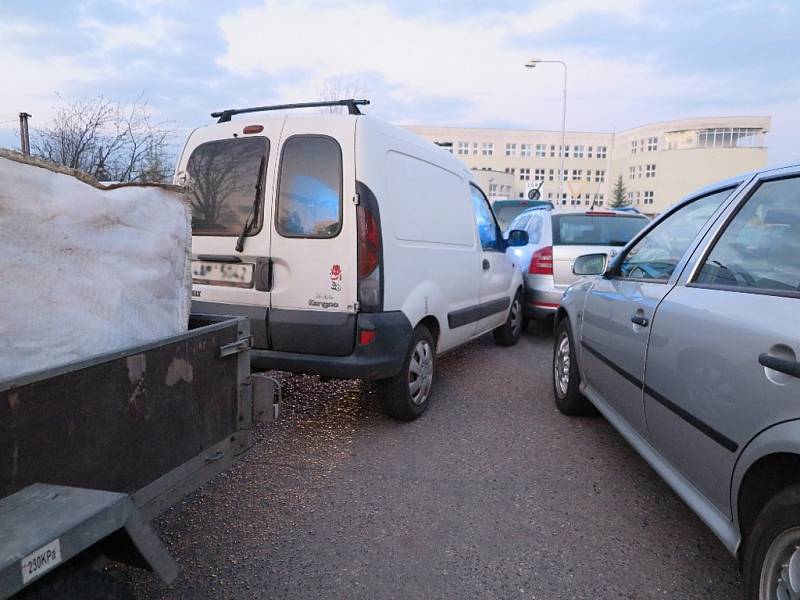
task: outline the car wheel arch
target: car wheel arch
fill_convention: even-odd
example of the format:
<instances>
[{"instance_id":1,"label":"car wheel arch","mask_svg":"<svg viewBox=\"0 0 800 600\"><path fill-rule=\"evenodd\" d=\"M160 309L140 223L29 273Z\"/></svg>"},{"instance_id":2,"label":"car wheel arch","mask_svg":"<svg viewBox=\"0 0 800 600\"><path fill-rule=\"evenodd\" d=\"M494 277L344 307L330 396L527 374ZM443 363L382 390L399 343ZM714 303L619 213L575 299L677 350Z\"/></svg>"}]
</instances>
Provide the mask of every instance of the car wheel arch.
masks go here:
<instances>
[{"instance_id":1,"label":"car wheel arch","mask_svg":"<svg viewBox=\"0 0 800 600\"><path fill-rule=\"evenodd\" d=\"M745 446L737 460L731 480L731 513L735 520L741 539L738 555L741 561L743 546L759 512L772 497L787 487L800 483L800 418L773 425L754 436Z\"/></svg>"}]
</instances>

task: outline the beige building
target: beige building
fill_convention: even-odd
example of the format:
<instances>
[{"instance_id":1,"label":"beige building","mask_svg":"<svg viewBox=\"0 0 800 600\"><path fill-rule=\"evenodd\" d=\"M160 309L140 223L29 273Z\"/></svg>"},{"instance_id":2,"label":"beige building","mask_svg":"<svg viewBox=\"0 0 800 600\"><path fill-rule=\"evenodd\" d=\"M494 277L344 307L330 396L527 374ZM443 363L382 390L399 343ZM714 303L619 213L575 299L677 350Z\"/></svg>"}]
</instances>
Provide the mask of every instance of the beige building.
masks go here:
<instances>
[{"instance_id":1,"label":"beige building","mask_svg":"<svg viewBox=\"0 0 800 600\"><path fill-rule=\"evenodd\" d=\"M446 148L478 172L478 178L492 199L524 197L530 188L541 185L542 198L562 207L608 206L617 177L622 174L629 204L648 214L658 213L693 190L716 181L767 166L766 136L770 127L770 117L721 117L687 119L655 123L616 133L565 132L564 174L561 174L561 131L411 126L407 128ZM564 179L560 192L559 177Z\"/></svg>"}]
</instances>

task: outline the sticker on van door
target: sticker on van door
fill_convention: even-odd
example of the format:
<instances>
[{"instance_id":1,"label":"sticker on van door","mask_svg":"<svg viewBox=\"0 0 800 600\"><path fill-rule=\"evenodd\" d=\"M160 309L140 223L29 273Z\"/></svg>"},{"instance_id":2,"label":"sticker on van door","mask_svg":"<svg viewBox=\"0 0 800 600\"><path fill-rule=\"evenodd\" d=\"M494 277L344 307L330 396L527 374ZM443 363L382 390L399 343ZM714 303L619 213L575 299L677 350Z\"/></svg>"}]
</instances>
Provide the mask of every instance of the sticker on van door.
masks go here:
<instances>
[{"instance_id":1,"label":"sticker on van door","mask_svg":"<svg viewBox=\"0 0 800 600\"><path fill-rule=\"evenodd\" d=\"M342 290L342 272L340 264L333 264L330 271L331 289L332 290L337 292Z\"/></svg>"}]
</instances>

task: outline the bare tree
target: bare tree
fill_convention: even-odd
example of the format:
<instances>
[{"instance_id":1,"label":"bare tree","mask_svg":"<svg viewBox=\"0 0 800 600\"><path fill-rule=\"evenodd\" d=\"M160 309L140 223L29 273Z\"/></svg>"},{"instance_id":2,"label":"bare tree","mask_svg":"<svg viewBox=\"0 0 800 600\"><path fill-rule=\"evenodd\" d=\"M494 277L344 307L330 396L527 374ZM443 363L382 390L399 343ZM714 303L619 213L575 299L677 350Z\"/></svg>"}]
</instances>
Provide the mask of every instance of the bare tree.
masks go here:
<instances>
[{"instance_id":1,"label":"bare tree","mask_svg":"<svg viewBox=\"0 0 800 600\"><path fill-rule=\"evenodd\" d=\"M32 153L39 157L89 174L101 181L138 182L162 182L169 178L174 160L171 150L174 132L166 122L153 122L149 106L140 98L128 105L109 100L101 95L93 98L87 98L69 102L62 99L54 117L45 127L35 129L32 138Z\"/></svg>"},{"instance_id":2,"label":"bare tree","mask_svg":"<svg viewBox=\"0 0 800 600\"><path fill-rule=\"evenodd\" d=\"M322 86L318 91L318 99L325 102L346 99L357 99L365 97L365 89L358 80L349 80L343 77L335 77L326 80ZM319 111L325 113L337 113L346 112L346 107L335 106L329 107L321 107Z\"/></svg>"}]
</instances>

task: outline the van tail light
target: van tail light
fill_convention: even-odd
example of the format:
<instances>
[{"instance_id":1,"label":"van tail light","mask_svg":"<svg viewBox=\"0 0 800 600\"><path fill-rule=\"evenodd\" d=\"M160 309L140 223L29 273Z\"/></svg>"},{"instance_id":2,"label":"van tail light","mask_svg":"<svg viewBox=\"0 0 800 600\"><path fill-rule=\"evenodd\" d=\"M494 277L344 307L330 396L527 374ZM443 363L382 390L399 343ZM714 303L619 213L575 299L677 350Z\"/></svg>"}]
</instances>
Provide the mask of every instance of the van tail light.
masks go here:
<instances>
[{"instance_id":1,"label":"van tail light","mask_svg":"<svg viewBox=\"0 0 800 600\"><path fill-rule=\"evenodd\" d=\"M373 312L383 310L382 271L382 242L380 220L377 201L371 190L361 182L357 182L357 190L359 198L359 203L356 208L357 216L358 252L358 295L361 312Z\"/></svg>"},{"instance_id":2,"label":"van tail light","mask_svg":"<svg viewBox=\"0 0 800 600\"><path fill-rule=\"evenodd\" d=\"M539 249L533 253L529 268L529 274L546 275L553 275L553 250L552 246L548 246Z\"/></svg>"}]
</instances>

